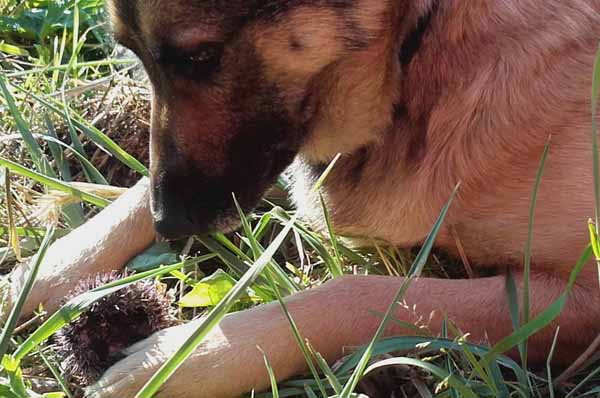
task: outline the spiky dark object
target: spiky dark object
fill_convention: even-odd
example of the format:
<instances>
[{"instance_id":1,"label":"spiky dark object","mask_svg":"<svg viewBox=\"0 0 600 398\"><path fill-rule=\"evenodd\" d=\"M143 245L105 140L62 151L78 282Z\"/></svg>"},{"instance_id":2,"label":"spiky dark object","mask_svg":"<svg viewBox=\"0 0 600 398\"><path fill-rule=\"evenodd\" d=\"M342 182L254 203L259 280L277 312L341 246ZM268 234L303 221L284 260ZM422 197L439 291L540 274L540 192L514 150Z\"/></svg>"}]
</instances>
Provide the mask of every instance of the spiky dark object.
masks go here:
<instances>
[{"instance_id":1,"label":"spiky dark object","mask_svg":"<svg viewBox=\"0 0 600 398\"><path fill-rule=\"evenodd\" d=\"M177 321L173 304L175 296L162 285L150 280L144 280L124 288L96 302L74 321L62 329L55 335L56 351L63 360L65 370L85 385L91 384L99 379L103 372L123 357L122 350L160 330L175 325ZM68 299L122 278L122 274L113 272L98 275L81 281L69 295Z\"/></svg>"}]
</instances>

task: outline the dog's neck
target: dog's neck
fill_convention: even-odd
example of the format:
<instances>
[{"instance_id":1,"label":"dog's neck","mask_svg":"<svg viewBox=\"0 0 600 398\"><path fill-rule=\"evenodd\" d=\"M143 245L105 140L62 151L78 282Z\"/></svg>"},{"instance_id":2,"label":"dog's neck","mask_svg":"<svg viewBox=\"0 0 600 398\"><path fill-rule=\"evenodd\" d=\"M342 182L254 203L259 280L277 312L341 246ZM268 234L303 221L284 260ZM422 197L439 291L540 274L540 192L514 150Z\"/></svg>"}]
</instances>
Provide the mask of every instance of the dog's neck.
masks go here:
<instances>
[{"instance_id":1,"label":"dog's neck","mask_svg":"<svg viewBox=\"0 0 600 398\"><path fill-rule=\"evenodd\" d=\"M600 18L593 7L573 7L558 0L543 2L521 2L514 0L499 2L472 2L465 0L448 0L413 17L412 28L397 27L403 39L410 37L420 17L424 22L417 31L416 50L401 52L405 40L395 41L384 35L338 75L340 90L327 107L332 116L323 127L334 127L314 147L314 152L300 155L295 198L305 200L313 177L339 152L344 154L324 187L334 223L344 233L377 236L401 245L411 245L425 234L457 183L462 181L461 198L478 197L481 204L485 192L491 204L498 193L489 187L510 164L517 164L534 174L549 134L589 123L588 104L574 101L575 94L584 99L589 91L589 67L593 62ZM311 220L322 216L318 198L308 198L316 204ZM335 120L335 114L340 110L348 119ZM534 177L520 175L507 178L503 181Z\"/></svg>"}]
</instances>

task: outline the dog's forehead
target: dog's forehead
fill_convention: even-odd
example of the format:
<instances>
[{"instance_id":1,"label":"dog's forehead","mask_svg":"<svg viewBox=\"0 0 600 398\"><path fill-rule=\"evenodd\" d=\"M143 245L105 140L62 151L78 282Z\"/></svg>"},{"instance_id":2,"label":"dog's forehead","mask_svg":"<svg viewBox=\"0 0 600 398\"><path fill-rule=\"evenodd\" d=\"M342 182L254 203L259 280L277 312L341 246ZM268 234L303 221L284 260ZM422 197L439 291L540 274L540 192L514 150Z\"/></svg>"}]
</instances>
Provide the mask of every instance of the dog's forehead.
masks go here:
<instances>
[{"instance_id":1,"label":"dog's forehead","mask_svg":"<svg viewBox=\"0 0 600 398\"><path fill-rule=\"evenodd\" d=\"M113 22L113 33L118 41L140 54L144 48L154 50L167 47L185 49L192 49L205 42L227 42L229 38L244 38L243 31L254 37L267 37L266 31L277 43L283 35L289 38L290 46L296 45L303 46L312 43L312 47L323 47L328 40L323 36L336 37L344 34L348 45L356 47L362 46L365 39L371 36L371 30L380 26L379 11L386 5L376 5L370 0L108 0Z\"/></svg>"},{"instance_id":2,"label":"dog's forehead","mask_svg":"<svg viewBox=\"0 0 600 398\"><path fill-rule=\"evenodd\" d=\"M168 27L176 24L197 23L211 24L215 25L226 24L238 19L271 18L276 15L283 15L288 11L301 6L312 6L323 9L329 8L339 10L350 9L362 0L108 0L109 8L117 25L125 30L134 28L145 29Z\"/></svg>"},{"instance_id":3,"label":"dog's forehead","mask_svg":"<svg viewBox=\"0 0 600 398\"><path fill-rule=\"evenodd\" d=\"M221 31L234 19L238 19L248 13L251 8L250 2L246 0L109 0L108 7L112 15L113 31L117 37L129 37L133 35L140 35L147 38L158 35L169 35L173 29L180 30L192 26L196 28L204 26L215 31Z\"/></svg>"}]
</instances>

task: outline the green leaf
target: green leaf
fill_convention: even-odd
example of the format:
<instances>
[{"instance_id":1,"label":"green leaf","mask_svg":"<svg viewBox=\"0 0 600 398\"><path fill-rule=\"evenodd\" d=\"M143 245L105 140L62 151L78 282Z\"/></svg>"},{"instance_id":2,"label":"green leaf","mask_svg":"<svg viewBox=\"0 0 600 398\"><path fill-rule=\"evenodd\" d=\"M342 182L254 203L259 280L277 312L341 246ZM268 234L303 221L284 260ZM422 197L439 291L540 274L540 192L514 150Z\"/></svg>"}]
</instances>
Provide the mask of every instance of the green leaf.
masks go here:
<instances>
[{"instance_id":1,"label":"green leaf","mask_svg":"<svg viewBox=\"0 0 600 398\"><path fill-rule=\"evenodd\" d=\"M0 397L5 398L21 398L13 392L10 388L10 387L4 385L0 385Z\"/></svg>"},{"instance_id":2,"label":"green leaf","mask_svg":"<svg viewBox=\"0 0 600 398\"><path fill-rule=\"evenodd\" d=\"M340 382L335 374L328 364L324 357L317 351L307 342L307 347L315 359L321 370L329 382L330 386L334 390L336 394L340 394L343 388L342 384Z\"/></svg>"},{"instance_id":3,"label":"green leaf","mask_svg":"<svg viewBox=\"0 0 600 398\"><path fill-rule=\"evenodd\" d=\"M160 242L155 244L140 254L135 257L128 263L126 267L131 270L138 272L142 272L155 269L164 264L172 264L178 261L178 254L172 250L168 242Z\"/></svg>"},{"instance_id":4,"label":"green leaf","mask_svg":"<svg viewBox=\"0 0 600 398\"><path fill-rule=\"evenodd\" d=\"M25 57L29 57L30 53L25 49L17 46L5 43L0 43L0 52L10 55Z\"/></svg>"},{"instance_id":5,"label":"green leaf","mask_svg":"<svg viewBox=\"0 0 600 398\"><path fill-rule=\"evenodd\" d=\"M190 308L197 308L214 307L223 299L235 285L236 281L232 276L221 270L218 270L210 276L205 278L195 285L191 291L182 297L178 304L183 307Z\"/></svg>"},{"instance_id":6,"label":"green leaf","mask_svg":"<svg viewBox=\"0 0 600 398\"><path fill-rule=\"evenodd\" d=\"M222 319L239 299L246 293L246 289L252 284L269 263L273 256L285 239L292 227L293 222L290 222L279 234L273 241L263 254L254 264L242 277L234 287L226 296L209 314L200 324L194 332L183 344L172 357L163 364L157 373L151 378L137 395L137 397L144 398L151 398L193 352L209 333Z\"/></svg>"}]
</instances>

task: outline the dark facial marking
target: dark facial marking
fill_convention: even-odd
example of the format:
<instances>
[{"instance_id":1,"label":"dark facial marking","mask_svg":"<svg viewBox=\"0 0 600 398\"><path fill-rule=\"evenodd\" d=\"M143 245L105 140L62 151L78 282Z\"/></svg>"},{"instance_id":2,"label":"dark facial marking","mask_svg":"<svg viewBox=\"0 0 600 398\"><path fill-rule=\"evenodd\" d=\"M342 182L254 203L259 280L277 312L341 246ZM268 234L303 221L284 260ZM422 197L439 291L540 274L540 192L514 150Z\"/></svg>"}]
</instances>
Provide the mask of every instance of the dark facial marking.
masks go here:
<instances>
[{"instance_id":1,"label":"dark facial marking","mask_svg":"<svg viewBox=\"0 0 600 398\"><path fill-rule=\"evenodd\" d=\"M314 163L306 163L305 165L309 171L310 181L312 181L316 182L321 175L326 171L329 165L328 163L322 162L321 162L313 164Z\"/></svg>"},{"instance_id":2,"label":"dark facial marking","mask_svg":"<svg viewBox=\"0 0 600 398\"><path fill-rule=\"evenodd\" d=\"M403 103L398 103L393 105L393 118L394 122L397 122L407 117L408 112L405 104Z\"/></svg>"},{"instance_id":3,"label":"dark facial marking","mask_svg":"<svg viewBox=\"0 0 600 398\"><path fill-rule=\"evenodd\" d=\"M416 27L406 37L400 49L399 55L399 59L402 66L408 66L421 47L424 37L429 29L433 15L436 13L439 7L439 2L435 1L430 10L418 19Z\"/></svg>"},{"instance_id":4,"label":"dark facial marking","mask_svg":"<svg viewBox=\"0 0 600 398\"><path fill-rule=\"evenodd\" d=\"M219 68L224 49L224 44L219 42L205 42L194 48L184 50L165 44L160 47L158 52L156 62L167 71L171 76L195 81L204 82L208 81Z\"/></svg>"},{"instance_id":5,"label":"dark facial marking","mask_svg":"<svg viewBox=\"0 0 600 398\"><path fill-rule=\"evenodd\" d=\"M356 185L361 181L363 175L364 169L369 159L369 148L365 147L360 149L353 155L352 159L352 163L348 165L348 176L352 182Z\"/></svg>"},{"instance_id":6,"label":"dark facial marking","mask_svg":"<svg viewBox=\"0 0 600 398\"><path fill-rule=\"evenodd\" d=\"M407 147L405 157L406 167L410 168L417 164L424 154L427 143L427 138L428 118L427 114L417 115L410 115L407 106L403 103L398 103L393 105L393 125L397 128L400 126L406 126L402 129L407 135Z\"/></svg>"},{"instance_id":7,"label":"dark facial marking","mask_svg":"<svg viewBox=\"0 0 600 398\"><path fill-rule=\"evenodd\" d=\"M290 49L294 51L298 51L302 50L304 46L302 44L300 40L296 36L292 35L289 39L289 45Z\"/></svg>"},{"instance_id":8,"label":"dark facial marking","mask_svg":"<svg viewBox=\"0 0 600 398\"><path fill-rule=\"evenodd\" d=\"M412 125L411 131L414 132L410 135L406 155L406 159L407 165L416 165L423 158L427 144L427 132L429 121L427 116L422 116L416 121L411 123Z\"/></svg>"}]
</instances>

